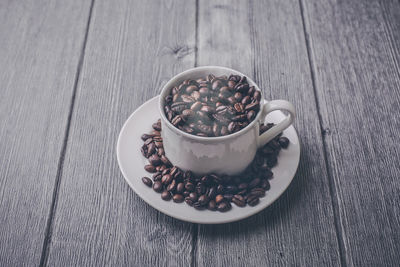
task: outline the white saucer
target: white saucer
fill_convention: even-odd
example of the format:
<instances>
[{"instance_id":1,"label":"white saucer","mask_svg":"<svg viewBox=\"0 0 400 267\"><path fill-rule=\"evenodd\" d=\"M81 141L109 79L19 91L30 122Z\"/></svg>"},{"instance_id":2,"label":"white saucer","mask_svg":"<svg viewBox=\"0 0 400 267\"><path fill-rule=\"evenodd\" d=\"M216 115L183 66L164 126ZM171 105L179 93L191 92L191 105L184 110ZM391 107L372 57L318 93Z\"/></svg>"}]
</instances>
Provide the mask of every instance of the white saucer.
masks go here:
<instances>
[{"instance_id":1,"label":"white saucer","mask_svg":"<svg viewBox=\"0 0 400 267\"><path fill-rule=\"evenodd\" d=\"M284 131L284 136L288 137L290 141L289 149L282 149L279 155L277 166L272 169L274 176L270 181L271 189L266 192L266 196L260 199L260 203L254 207L247 206L242 208L232 204L232 209L224 213L206 210L200 211L193 208L184 203L175 204L172 200L167 202L161 199L161 194L156 193L150 188L143 184L141 179L144 175L151 178L152 175L144 170L144 166L148 162L142 155L140 149L144 142L140 138L143 133L149 133L152 129L152 125L160 117L158 111L158 96L151 99L138 108L128 119L122 128L118 139L117 148L117 155L119 166L124 177L127 182L137 195L154 208L168 215L181 220L195 223L208 224L216 224L232 222L243 219L259 212L271 204L284 192L291 182L296 172L298 166L300 155L300 146L297 134L293 126ZM280 122L284 117L283 113L279 111L271 112L267 117L267 122Z\"/></svg>"}]
</instances>

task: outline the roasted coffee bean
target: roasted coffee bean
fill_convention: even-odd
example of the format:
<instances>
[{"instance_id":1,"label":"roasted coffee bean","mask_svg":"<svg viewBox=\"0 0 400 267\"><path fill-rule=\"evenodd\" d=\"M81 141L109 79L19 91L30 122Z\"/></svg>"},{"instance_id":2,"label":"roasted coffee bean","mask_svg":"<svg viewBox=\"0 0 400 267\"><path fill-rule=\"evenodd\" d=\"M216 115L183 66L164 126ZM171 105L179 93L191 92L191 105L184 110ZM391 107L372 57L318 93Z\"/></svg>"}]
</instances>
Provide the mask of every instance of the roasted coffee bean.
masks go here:
<instances>
[{"instance_id":1,"label":"roasted coffee bean","mask_svg":"<svg viewBox=\"0 0 400 267\"><path fill-rule=\"evenodd\" d=\"M221 212L226 212L230 210L231 208L231 204L228 202L222 202L217 205L217 210Z\"/></svg>"},{"instance_id":2,"label":"roasted coffee bean","mask_svg":"<svg viewBox=\"0 0 400 267\"><path fill-rule=\"evenodd\" d=\"M171 169L167 168L163 170L162 173L163 176L169 173L171 171L169 170Z\"/></svg>"},{"instance_id":3,"label":"roasted coffee bean","mask_svg":"<svg viewBox=\"0 0 400 267\"><path fill-rule=\"evenodd\" d=\"M236 85L236 82L234 81L229 80L227 84L229 88L233 89Z\"/></svg>"},{"instance_id":4,"label":"roasted coffee bean","mask_svg":"<svg viewBox=\"0 0 400 267\"><path fill-rule=\"evenodd\" d=\"M157 153L161 160L161 156L165 155L165 152L163 148L159 148L157 151Z\"/></svg>"},{"instance_id":5,"label":"roasted coffee bean","mask_svg":"<svg viewBox=\"0 0 400 267\"><path fill-rule=\"evenodd\" d=\"M247 114L247 120L250 121L251 121L255 118L256 114L253 110L250 110Z\"/></svg>"},{"instance_id":6,"label":"roasted coffee bean","mask_svg":"<svg viewBox=\"0 0 400 267\"><path fill-rule=\"evenodd\" d=\"M154 137L159 136L162 134L158 131L154 130L150 133L153 134L154 134L153 141L154 139Z\"/></svg>"},{"instance_id":7,"label":"roasted coffee bean","mask_svg":"<svg viewBox=\"0 0 400 267\"><path fill-rule=\"evenodd\" d=\"M207 195L202 195L198 198L198 202L202 205L206 205L208 203L209 199Z\"/></svg>"},{"instance_id":8,"label":"roasted coffee bean","mask_svg":"<svg viewBox=\"0 0 400 267\"><path fill-rule=\"evenodd\" d=\"M181 98L183 102L190 104L196 101L195 100L193 97L192 97L188 95L181 95Z\"/></svg>"},{"instance_id":9,"label":"roasted coffee bean","mask_svg":"<svg viewBox=\"0 0 400 267\"><path fill-rule=\"evenodd\" d=\"M253 179L250 183L249 186L250 190L252 188L254 188L260 184L260 179L258 178Z\"/></svg>"},{"instance_id":10,"label":"roasted coffee bean","mask_svg":"<svg viewBox=\"0 0 400 267\"><path fill-rule=\"evenodd\" d=\"M208 209L212 211L213 211L217 210L217 206L215 200L211 200L208 202L207 209Z\"/></svg>"},{"instance_id":11,"label":"roasted coffee bean","mask_svg":"<svg viewBox=\"0 0 400 267\"><path fill-rule=\"evenodd\" d=\"M153 183L151 179L147 177L142 177L142 182L149 187L151 187Z\"/></svg>"},{"instance_id":12,"label":"roasted coffee bean","mask_svg":"<svg viewBox=\"0 0 400 267\"><path fill-rule=\"evenodd\" d=\"M153 184L153 190L159 193L162 191L163 187L161 182L159 181L155 181Z\"/></svg>"},{"instance_id":13,"label":"roasted coffee bean","mask_svg":"<svg viewBox=\"0 0 400 267\"><path fill-rule=\"evenodd\" d=\"M224 202L224 198L223 195L220 194L216 196L215 199L216 203L218 204L222 202L223 200Z\"/></svg>"},{"instance_id":14,"label":"roasted coffee bean","mask_svg":"<svg viewBox=\"0 0 400 267\"><path fill-rule=\"evenodd\" d=\"M225 192L228 193L234 194L235 193L238 191L238 187L234 185L229 185L225 187Z\"/></svg>"},{"instance_id":15,"label":"roasted coffee bean","mask_svg":"<svg viewBox=\"0 0 400 267\"><path fill-rule=\"evenodd\" d=\"M161 181L162 175L162 173L161 172L157 172L155 173L154 173L152 177L153 179L153 181Z\"/></svg>"},{"instance_id":16,"label":"roasted coffee bean","mask_svg":"<svg viewBox=\"0 0 400 267\"><path fill-rule=\"evenodd\" d=\"M240 83L238 84L234 87L234 90L237 92L239 92L243 94L247 94L249 89L249 85L244 83Z\"/></svg>"},{"instance_id":17,"label":"roasted coffee bean","mask_svg":"<svg viewBox=\"0 0 400 267\"><path fill-rule=\"evenodd\" d=\"M185 189L185 188L183 183L178 183L177 185L176 192L178 193L182 193Z\"/></svg>"},{"instance_id":18,"label":"roasted coffee bean","mask_svg":"<svg viewBox=\"0 0 400 267\"><path fill-rule=\"evenodd\" d=\"M244 114L239 115L235 116L232 118L233 121L238 122L242 122L246 120L247 118L248 117Z\"/></svg>"},{"instance_id":19,"label":"roasted coffee bean","mask_svg":"<svg viewBox=\"0 0 400 267\"><path fill-rule=\"evenodd\" d=\"M190 109L186 109L182 111L182 115L186 118L192 118L195 114L196 113L192 110Z\"/></svg>"},{"instance_id":20,"label":"roasted coffee bean","mask_svg":"<svg viewBox=\"0 0 400 267\"><path fill-rule=\"evenodd\" d=\"M279 143L282 148L286 149L289 145L289 139L286 137L280 137L279 139Z\"/></svg>"},{"instance_id":21,"label":"roasted coffee bean","mask_svg":"<svg viewBox=\"0 0 400 267\"><path fill-rule=\"evenodd\" d=\"M151 165L156 166L160 165L162 163L159 156L156 154L154 154L149 157L149 161Z\"/></svg>"},{"instance_id":22,"label":"roasted coffee bean","mask_svg":"<svg viewBox=\"0 0 400 267\"><path fill-rule=\"evenodd\" d=\"M179 113L186 109L188 106L188 104L184 102L176 102L172 104L171 105L171 110L175 112Z\"/></svg>"},{"instance_id":23,"label":"roasted coffee bean","mask_svg":"<svg viewBox=\"0 0 400 267\"><path fill-rule=\"evenodd\" d=\"M223 185L219 184L217 187L217 193L220 194L224 193L224 189L225 190Z\"/></svg>"},{"instance_id":24,"label":"roasted coffee bean","mask_svg":"<svg viewBox=\"0 0 400 267\"><path fill-rule=\"evenodd\" d=\"M167 191L168 191L172 192L176 190L176 182L177 181L173 180L172 181L167 187Z\"/></svg>"},{"instance_id":25,"label":"roasted coffee bean","mask_svg":"<svg viewBox=\"0 0 400 267\"><path fill-rule=\"evenodd\" d=\"M167 191L163 191L161 194L161 198L166 201L168 201L172 198L171 193Z\"/></svg>"},{"instance_id":26,"label":"roasted coffee bean","mask_svg":"<svg viewBox=\"0 0 400 267\"><path fill-rule=\"evenodd\" d=\"M196 192L192 192L189 194L189 198L194 202L198 201L198 194Z\"/></svg>"},{"instance_id":27,"label":"roasted coffee bean","mask_svg":"<svg viewBox=\"0 0 400 267\"><path fill-rule=\"evenodd\" d=\"M189 191L185 191L181 194L185 197L189 196L190 192Z\"/></svg>"},{"instance_id":28,"label":"roasted coffee bean","mask_svg":"<svg viewBox=\"0 0 400 267\"><path fill-rule=\"evenodd\" d=\"M148 139L154 138L152 137L155 135L147 134L143 134L141 137L142 140L145 141Z\"/></svg>"},{"instance_id":29,"label":"roasted coffee bean","mask_svg":"<svg viewBox=\"0 0 400 267\"><path fill-rule=\"evenodd\" d=\"M148 164L149 165L145 165L144 168L147 172L151 173L155 173L156 171L156 170L155 166Z\"/></svg>"},{"instance_id":30,"label":"roasted coffee bean","mask_svg":"<svg viewBox=\"0 0 400 267\"><path fill-rule=\"evenodd\" d=\"M247 189L248 185L247 183L240 183L238 186L238 190L240 190Z\"/></svg>"},{"instance_id":31,"label":"roasted coffee bean","mask_svg":"<svg viewBox=\"0 0 400 267\"><path fill-rule=\"evenodd\" d=\"M193 206L194 202L188 197L185 198L185 203L189 205L189 206Z\"/></svg>"},{"instance_id":32,"label":"roasted coffee bean","mask_svg":"<svg viewBox=\"0 0 400 267\"><path fill-rule=\"evenodd\" d=\"M180 203L184 201L184 199L183 195L179 194L175 194L174 196L173 194L173 201L176 203Z\"/></svg>"},{"instance_id":33,"label":"roasted coffee bean","mask_svg":"<svg viewBox=\"0 0 400 267\"><path fill-rule=\"evenodd\" d=\"M199 88L196 87L198 86L192 85L190 87L189 85L186 89L186 93L190 94Z\"/></svg>"},{"instance_id":34,"label":"roasted coffee bean","mask_svg":"<svg viewBox=\"0 0 400 267\"><path fill-rule=\"evenodd\" d=\"M224 194L223 196L225 200L230 201L232 200L233 196L233 194Z\"/></svg>"},{"instance_id":35,"label":"roasted coffee bean","mask_svg":"<svg viewBox=\"0 0 400 267\"><path fill-rule=\"evenodd\" d=\"M256 195L258 197L264 197L265 195L265 191L267 191L263 188L254 188L250 191L250 195Z\"/></svg>"},{"instance_id":36,"label":"roasted coffee bean","mask_svg":"<svg viewBox=\"0 0 400 267\"><path fill-rule=\"evenodd\" d=\"M241 103L244 105L246 105L250 103L251 101L251 100L250 96L246 96L242 98Z\"/></svg>"},{"instance_id":37,"label":"roasted coffee bean","mask_svg":"<svg viewBox=\"0 0 400 267\"><path fill-rule=\"evenodd\" d=\"M215 80L212 84L212 89L215 90L219 88L223 85L221 81L219 80Z\"/></svg>"},{"instance_id":38,"label":"roasted coffee bean","mask_svg":"<svg viewBox=\"0 0 400 267\"><path fill-rule=\"evenodd\" d=\"M256 90L255 90L253 94L253 98L258 101L261 101L261 95L260 91Z\"/></svg>"},{"instance_id":39,"label":"roasted coffee bean","mask_svg":"<svg viewBox=\"0 0 400 267\"><path fill-rule=\"evenodd\" d=\"M157 123L153 123L155 124L152 124L153 129L157 131L161 131L161 124Z\"/></svg>"},{"instance_id":40,"label":"roasted coffee bean","mask_svg":"<svg viewBox=\"0 0 400 267\"><path fill-rule=\"evenodd\" d=\"M196 192L200 195L204 194L205 192L206 194L206 186L205 188L204 184L200 183L198 183L195 189Z\"/></svg>"},{"instance_id":41,"label":"roasted coffee bean","mask_svg":"<svg viewBox=\"0 0 400 267\"><path fill-rule=\"evenodd\" d=\"M231 133L233 133L239 130L239 128L237 122L232 121L232 122L229 123L228 127L228 131Z\"/></svg>"},{"instance_id":42,"label":"roasted coffee bean","mask_svg":"<svg viewBox=\"0 0 400 267\"><path fill-rule=\"evenodd\" d=\"M153 138L149 138L145 140L144 145L148 146L149 144L153 142Z\"/></svg>"},{"instance_id":43,"label":"roasted coffee bean","mask_svg":"<svg viewBox=\"0 0 400 267\"><path fill-rule=\"evenodd\" d=\"M209 198L210 199L214 199L217 194L217 188L218 187L214 186L212 187L208 190L207 195Z\"/></svg>"},{"instance_id":44,"label":"roasted coffee bean","mask_svg":"<svg viewBox=\"0 0 400 267\"><path fill-rule=\"evenodd\" d=\"M172 165L169 160L165 155L162 155L160 158L161 162L167 166L171 166Z\"/></svg>"},{"instance_id":45,"label":"roasted coffee bean","mask_svg":"<svg viewBox=\"0 0 400 267\"><path fill-rule=\"evenodd\" d=\"M245 108L246 111L253 110L258 110L259 108L259 103L257 102L253 103L251 103L246 105Z\"/></svg>"},{"instance_id":46,"label":"roasted coffee bean","mask_svg":"<svg viewBox=\"0 0 400 267\"><path fill-rule=\"evenodd\" d=\"M204 210L205 208L206 207L199 202L195 202L193 205L194 208L198 210Z\"/></svg>"},{"instance_id":47,"label":"roasted coffee bean","mask_svg":"<svg viewBox=\"0 0 400 267\"><path fill-rule=\"evenodd\" d=\"M195 188L195 185L193 183L189 182L188 181L185 185L185 189L190 192L193 192Z\"/></svg>"},{"instance_id":48,"label":"roasted coffee bean","mask_svg":"<svg viewBox=\"0 0 400 267\"><path fill-rule=\"evenodd\" d=\"M171 122L174 126L177 126L183 123L184 121L182 116L180 115L178 115L174 117Z\"/></svg>"},{"instance_id":49,"label":"roasted coffee bean","mask_svg":"<svg viewBox=\"0 0 400 267\"><path fill-rule=\"evenodd\" d=\"M255 195L249 195L247 199L247 204L251 206L254 206L258 204L259 202L259 197L258 197Z\"/></svg>"},{"instance_id":50,"label":"roasted coffee bean","mask_svg":"<svg viewBox=\"0 0 400 267\"><path fill-rule=\"evenodd\" d=\"M162 176L162 180L161 180L163 184L167 185L171 183L173 178L170 174L165 174L167 175Z\"/></svg>"},{"instance_id":51,"label":"roasted coffee bean","mask_svg":"<svg viewBox=\"0 0 400 267\"><path fill-rule=\"evenodd\" d=\"M209 94L209 89L206 87L201 87L199 90L200 95L203 97L208 96Z\"/></svg>"},{"instance_id":52,"label":"roasted coffee bean","mask_svg":"<svg viewBox=\"0 0 400 267\"><path fill-rule=\"evenodd\" d=\"M236 204L237 206L242 207L246 206L246 202L243 196L239 195L234 195L232 199L232 202Z\"/></svg>"},{"instance_id":53,"label":"roasted coffee bean","mask_svg":"<svg viewBox=\"0 0 400 267\"><path fill-rule=\"evenodd\" d=\"M227 135L228 133L228 128L226 126L222 126L221 129L220 134L221 132L221 136Z\"/></svg>"},{"instance_id":54,"label":"roasted coffee bean","mask_svg":"<svg viewBox=\"0 0 400 267\"><path fill-rule=\"evenodd\" d=\"M190 106L190 108L191 110L196 111L200 110L202 106L202 103L198 101L194 103Z\"/></svg>"},{"instance_id":55,"label":"roasted coffee bean","mask_svg":"<svg viewBox=\"0 0 400 267\"><path fill-rule=\"evenodd\" d=\"M201 97L201 93L200 95L199 91L195 91L191 93L191 98L192 96L195 101L199 101Z\"/></svg>"},{"instance_id":56,"label":"roasted coffee bean","mask_svg":"<svg viewBox=\"0 0 400 267\"><path fill-rule=\"evenodd\" d=\"M262 180L262 181L260 185L261 187L268 191L270 188L270 184L268 180Z\"/></svg>"}]
</instances>

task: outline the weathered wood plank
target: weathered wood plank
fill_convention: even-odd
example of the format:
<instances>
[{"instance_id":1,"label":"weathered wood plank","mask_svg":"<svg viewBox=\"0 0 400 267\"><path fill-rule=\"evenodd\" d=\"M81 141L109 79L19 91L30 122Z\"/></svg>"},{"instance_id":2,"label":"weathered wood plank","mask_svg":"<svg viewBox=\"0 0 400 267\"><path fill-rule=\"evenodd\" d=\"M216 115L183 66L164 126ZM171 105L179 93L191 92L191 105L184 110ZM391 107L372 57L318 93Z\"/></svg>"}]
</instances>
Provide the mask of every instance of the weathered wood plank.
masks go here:
<instances>
[{"instance_id":1,"label":"weathered wood plank","mask_svg":"<svg viewBox=\"0 0 400 267\"><path fill-rule=\"evenodd\" d=\"M325 141L331 177L334 181L334 190L338 197L341 230L346 251L346 263L351 266L397 266L400 260L400 183L399 179L400 167L399 163L400 159L399 147L400 139L400 85L398 43L399 31L399 2L382 4L383 1L317 1L304 1L304 16L309 37L309 44L323 128L326 130ZM390 11L382 8L383 4L390 6Z\"/></svg>"},{"instance_id":2,"label":"weathered wood plank","mask_svg":"<svg viewBox=\"0 0 400 267\"><path fill-rule=\"evenodd\" d=\"M71 122L71 129L60 187L60 193L53 228L48 260L48 266L187 266L191 264L192 225L175 220L158 212L140 200L129 187L120 173L115 154L116 141L121 127L130 114L146 100L156 95L162 86L170 77L183 70L194 66L195 24L195 1L119 1L117 5L113 1L96 0L94 4L85 57L76 97L75 107Z\"/></svg>"},{"instance_id":3,"label":"weathered wood plank","mask_svg":"<svg viewBox=\"0 0 400 267\"><path fill-rule=\"evenodd\" d=\"M89 11L90 1L62 1L58 2L42 0L43 1L1 1L0 8L0 168L0 266L14 266L39 265L52 198L65 133L76 74L83 43Z\"/></svg>"},{"instance_id":4,"label":"weathered wood plank","mask_svg":"<svg viewBox=\"0 0 400 267\"><path fill-rule=\"evenodd\" d=\"M302 145L301 161L297 175L286 193L274 204L263 212L246 220L232 224L217 226L200 226L197 241L196 255L200 266L340 266L339 247L336 234L327 172L325 166L322 141L309 66L300 10L298 1L232 1L200 2L199 13L199 65L213 64L224 65L240 70L252 76L259 84L268 99L287 99L295 105L298 112L298 118L295 124L299 134Z\"/></svg>"}]
</instances>

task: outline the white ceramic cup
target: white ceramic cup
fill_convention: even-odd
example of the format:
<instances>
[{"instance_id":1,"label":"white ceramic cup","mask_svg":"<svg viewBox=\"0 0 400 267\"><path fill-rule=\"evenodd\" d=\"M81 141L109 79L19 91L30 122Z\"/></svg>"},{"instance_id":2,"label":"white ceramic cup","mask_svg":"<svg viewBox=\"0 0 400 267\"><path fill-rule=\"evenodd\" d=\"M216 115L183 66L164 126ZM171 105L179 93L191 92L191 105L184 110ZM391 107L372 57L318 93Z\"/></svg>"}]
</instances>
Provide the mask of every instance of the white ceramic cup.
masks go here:
<instances>
[{"instance_id":1,"label":"white ceramic cup","mask_svg":"<svg viewBox=\"0 0 400 267\"><path fill-rule=\"evenodd\" d=\"M262 93L258 86L246 75L232 69L216 66L204 66L187 70L173 77L162 89L159 100L159 110L161 117L163 143L165 152L168 159L176 166L184 170L190 170L197 174L214 173L231 175L240 173L250 164L254 157L258 148L270 141L277 135L291 125L295 116L295 111L294 107L289 101L281 100L265 101L263 97L260 104L260 110L253 121L246 127L237 132L229 135L217 137L202 137L189 134L175 127L172 123L168 121L164 112L164 100L174 86L178 86L182 82L187 79L194 79L203 78L210 74L217 76L234 74L235 75L246 76L250 86L253 86ZM264 122L267 114L276 110L284 110L289 114L284 120L261 135L259 135L259 130L260 124Z\"/></svg>"}]
</instances>

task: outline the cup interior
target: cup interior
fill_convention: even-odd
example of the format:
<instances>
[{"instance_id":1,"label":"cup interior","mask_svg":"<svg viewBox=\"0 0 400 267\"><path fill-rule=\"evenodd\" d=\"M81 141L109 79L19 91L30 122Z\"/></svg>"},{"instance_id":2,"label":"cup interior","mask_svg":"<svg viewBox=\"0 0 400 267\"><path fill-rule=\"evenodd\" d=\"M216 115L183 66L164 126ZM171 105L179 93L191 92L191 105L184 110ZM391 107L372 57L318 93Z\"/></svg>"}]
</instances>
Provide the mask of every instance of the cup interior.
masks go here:
<instances>
[{"instance_id":1,"label":"cup interior","mask_svg":"<svg viewBox=\"0 0 400 267\"><path fill-rule=\"evenodd\" d=\"M159 103L159 111L162 119L169 128L176 132L189 138L200 140L219 140L228 138L236 136L244 133L254 125L259 119L262 110L263 104L263 96L262 92L258 86L249 76L244 74L240 72L229 68L217 66L201 66L203 67L198 67L187 70L175 76L164 85L160 94ZM223 136L213 137L205 137L193 135L185 132L175 127L166 117L164 110L165 101L165 97L169 94L174 86L177 86L187 79L197 79L205 77L210 74L214 74L216 76L229 75L233 74L235 75L246 76L248 84L255 87L256 90L260 91L261 95L260 109L257 113L253 121L248 125L242 129L234 133Z\"/></svg>"}]
</instances>

